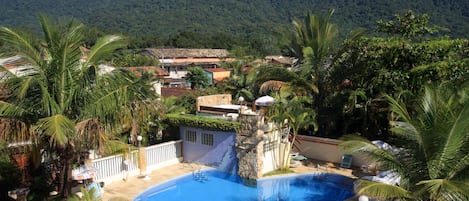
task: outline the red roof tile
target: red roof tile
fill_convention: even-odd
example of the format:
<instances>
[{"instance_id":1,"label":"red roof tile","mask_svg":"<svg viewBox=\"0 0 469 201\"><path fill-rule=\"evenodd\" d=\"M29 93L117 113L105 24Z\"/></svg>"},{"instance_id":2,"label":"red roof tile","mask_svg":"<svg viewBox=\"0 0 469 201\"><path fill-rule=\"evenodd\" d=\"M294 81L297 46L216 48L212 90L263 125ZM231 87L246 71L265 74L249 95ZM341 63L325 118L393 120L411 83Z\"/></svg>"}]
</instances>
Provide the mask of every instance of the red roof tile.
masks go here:
<instances>
[{"instance_id":1,"label":"red roof tile","mask_svg":"<svg viewBox=\"0 0 469 201\"><path fill-rule=\"evenodd\" d=\"M189 88L185 87L164 87L162 88L161 89L161 96L164 97L169 97L171 96L180 97L187 93L193 91Z\"/></svg>"},{"instance_id":2,"label":"red roof tile","mask_svg":"<svg viewBox=\"0 0 469 201\"><path fill-rule=\"evenodd\" d=\"M159 67L153 66L139 66L135 67L121 67L127 69L135 73L140 76L140 71L142 71L152 73L152 75L156 77L160 77L169 76L169 73L168 73Z\"/></svg>"}]
</instances>

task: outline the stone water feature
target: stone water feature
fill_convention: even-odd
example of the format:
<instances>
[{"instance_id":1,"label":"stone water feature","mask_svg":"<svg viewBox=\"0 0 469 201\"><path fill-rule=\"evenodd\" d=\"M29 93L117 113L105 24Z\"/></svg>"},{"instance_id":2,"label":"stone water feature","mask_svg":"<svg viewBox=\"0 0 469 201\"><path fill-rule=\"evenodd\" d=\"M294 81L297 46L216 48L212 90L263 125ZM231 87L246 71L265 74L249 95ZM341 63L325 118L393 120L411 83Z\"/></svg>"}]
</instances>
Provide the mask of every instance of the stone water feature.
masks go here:
<instances>
[{"instance_id":1,"label":"stone water feature","mask_svg":"<svg viewBox=\"0 0 469 201\"><path fill-rule=\"evenodd\" d=\"M262 137L264 133L263 128L264 124L264 120L263 116L258 115L254 114L246 114L241 112L238 119L241 124L241 128L237 131L236 136L236 155L238 159L238 175L244 179L246 185L255 185L258 178L262 177L263 155L263 141Z\"/></svg>"}]
</instances>

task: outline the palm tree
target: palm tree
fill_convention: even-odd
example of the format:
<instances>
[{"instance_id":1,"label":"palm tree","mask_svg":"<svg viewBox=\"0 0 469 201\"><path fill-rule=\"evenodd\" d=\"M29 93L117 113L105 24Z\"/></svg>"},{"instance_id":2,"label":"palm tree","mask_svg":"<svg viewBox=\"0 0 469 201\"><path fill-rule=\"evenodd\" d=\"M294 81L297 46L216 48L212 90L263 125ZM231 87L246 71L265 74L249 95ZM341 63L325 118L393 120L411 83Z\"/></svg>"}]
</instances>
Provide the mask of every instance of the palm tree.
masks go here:
<instances>
[{"instance_id":1,"label":"palm tree","mask_svg":"<svg viewBox=\"0 0 469 201\"><path fill-rule=\"evenodd\" d=\"M334 13L334 9L330 9L325 17L318 15L314 15L310 12L308 12L303 20L298 19L294 19L293 23L295 31L295 37L291 42L291 44L288 49L291 55L297 57L302 61L307 63L307 65L303 65L302 70L305 76L311 76L316 85L320 78L320 72L325 69L321 69L325 64L325 60L330 54L338 34L338 30L335 24L330 23L330 19Z\"/></svg>"},{"instance_id":2,"label":"palm tree","mask_svg":"<svg viewBox=\"0 0 469 201\"><path fill-rule=\"evenodd\" d=\"M95 149L102 151L106 141L113 139L113 135L118 133L125 129L123 125L136 117L131 115L133 111L142 111L146 109L155 109L153 102L154 98L148 85L139 81L138 77L124 70L116 70L106 73L101 72L99 65L110 53L119 48L125 47L125 43L122 37L115 35L104 36L97 41L87 54L83 54L81 44L83 44L83 25L72 21L63 26L56 23L41 14L39 18L44 38L38 39L6 27L0 27L0 40L16 48L17 53L28 62L20 73L15 74L2 67L1 73L7 76L3 84L7 94L7 99L0 102L0 118L7 121L2 121L0 137L7 140L30 140L38 146L48 152L59 161L61 168L59 172L59 189L64 197L70 196L71 168L84 149Z\"/></svg>"},{"instance_id":3,"label":"palm tree","mask_svg":"<svg viewBox=\"0 0 469 201\"><path fill-rule=\"evenodd\" d=\"M287 141L291 135L291 142L290 146L286 146L284 150L282 155L287 156L283 158L285 160L281 162L281 167L285 169L289 167L289 151L293 148L295 141L300 129L306 129L313 125L315 131L317 129L316 120L316 115L315 111L308 107L304 106L311 103L311 99L304 96L298 96L292 95L291 91L285 90L281 90L275 97L275 103L269 107L266 114L269 120L275 122L278 126L279 129L283 129L285 127L289 129L288 136L283 136L284 142L288 142Z\"/></svg>"},{"instance_id":4,"label":"palm tree","mask_svg":"<svg viewBox=\"0 0 469 201\"><path fill-rule=\"evenodd\" d=\"M345 136L340 146L347 152L352 153L357 152L362 153L375 162L383 169L389 169L399 174L401 178L400 186L396 186L364 180L360 180L360 184L357 190L358 195L365 195L380 199L440 200L469 200L469 102L466 89L457 91L451 89L450 85L441 85L437 87L426 87L419 104L413 107L389 96L387 98L394 117L390 123L392 132L399 139L393 149L384 150L379 148L368 140L357 136ZM409 107L415 110L409 111Z\"/></svg>"},{"instance_id":5,"label":"palm tree","mask_svg":"<svg viewBox=\"0 0 469 201\"><path fill-rule=\"evenodd\" d=\"M327 114L326 98L335 84L330 85L328 77L331 69L336 61L345 49L346 45L336 49L338 33L338 29L336 25L330 22L331 18L334 13L334 9L330 9L325 16L315 15L310 12L307 13L303 20L297 19L293 19L294 33L293 37L287 48L287 52L288 56L292 56L299 59L297 69L300 76L305 80L311 82L312 90L309 91L309 95L313 97L314 101L313 108L317 112L320 129L320 133L324 134L329 124ZM357 39L363 35L364 30L357 30L347 36L346 41L352 41Z\"/></svg>"},{"instance_id":6,"label":"palm tree","mask_svg":"<svg viewBox=\"0 0 469 201\"><path fill-rule=\"evenodd\" d=\"M251 76L253 77L253 89L259 89L259 94L264 95L266 94L279 92L283 88L290 88L289 91L293 92L297 95L306 96L311 91L317 92L317 87L311 84L308 80L304 79L301 75L289 69L279 65L263 65L255 69Z\"/></svg>"},{"instance_id":7,"label":"palm tree","mask_svg":"<svg viewBox=\"0 0 469 201\"><path fill-rule=\"evenodd\" d=\"M238 100L239 97L243 97L246 101L250 102L254 100L254 95L252 91L252 83L253 79L252 77L252 73L248 72L243 69L246 63L245 60L240 59L233 62L225 63L223 67L226 68L232 69L232 72L229 78L224 82L219 84L217 87L220 90L231 94L234 100Z\"/></svg>"}]
</instances>

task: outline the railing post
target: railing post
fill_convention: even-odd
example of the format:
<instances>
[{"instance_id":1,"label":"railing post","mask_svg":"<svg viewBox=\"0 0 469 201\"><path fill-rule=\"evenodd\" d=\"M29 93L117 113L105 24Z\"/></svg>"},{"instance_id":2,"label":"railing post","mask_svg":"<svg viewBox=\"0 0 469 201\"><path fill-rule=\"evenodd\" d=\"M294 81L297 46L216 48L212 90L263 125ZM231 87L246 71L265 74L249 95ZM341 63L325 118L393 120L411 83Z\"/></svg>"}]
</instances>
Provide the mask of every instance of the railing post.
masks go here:
<instances>
[{"instance_id":1,"label":"railing post","mask_svg":"<svg viewBox=\"0 0 469 201\"><path fill-rule=\"evenodd\" d=\"M140 171L139 178L141 178L145 180L149 180L151 178L148 176L147 167L146 152L146 148L144 147L139 147L138 150L138 167Z\"/></svg>"}]
</instances>

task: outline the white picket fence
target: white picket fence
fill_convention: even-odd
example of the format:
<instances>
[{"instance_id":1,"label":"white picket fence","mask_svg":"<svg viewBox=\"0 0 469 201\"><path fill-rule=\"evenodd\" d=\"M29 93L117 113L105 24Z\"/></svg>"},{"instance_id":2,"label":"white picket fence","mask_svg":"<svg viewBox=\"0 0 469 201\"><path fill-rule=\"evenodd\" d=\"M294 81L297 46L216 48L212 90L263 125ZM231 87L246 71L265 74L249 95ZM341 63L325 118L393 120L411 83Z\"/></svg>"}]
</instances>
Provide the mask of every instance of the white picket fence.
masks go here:
<instances>
[{"instance_id":1,"label":"white picket fence","mask_svg":"<svg viewBox=\"0 0 469 201\"><path fill-rule=\"evenodd\" d=\"M139 150L133 150L126 158L121 154L92 160L93 167L97 169L97 173L94 180L103 181L106 183L111 183L114 181L126 179L130 176L134 176L140 174L140 170L138 166L138 155ZM182 141L178 140L164 143L140 149L145 151L146 155L146 167L147 171L150 171L178 163L182 161Z\"/></svg>"}]
</instances>

